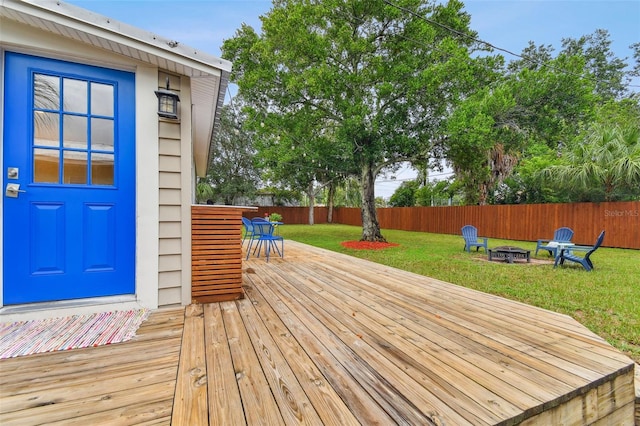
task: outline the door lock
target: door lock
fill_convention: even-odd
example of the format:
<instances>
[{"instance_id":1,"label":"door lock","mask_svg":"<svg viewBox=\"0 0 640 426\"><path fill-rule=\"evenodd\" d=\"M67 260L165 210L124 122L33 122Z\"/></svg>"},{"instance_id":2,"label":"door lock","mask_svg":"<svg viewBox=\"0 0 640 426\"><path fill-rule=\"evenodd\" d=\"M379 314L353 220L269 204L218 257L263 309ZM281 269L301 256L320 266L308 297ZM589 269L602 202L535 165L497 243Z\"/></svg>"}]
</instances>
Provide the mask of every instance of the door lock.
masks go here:
<instances>
[{"instance_id":1,"label":"door lock","mask_svg":"<svg viewBox=\"0 0 640 426\"><path fill-rule=\"evenodd\" d=\"M27 192L24 190L20 190L20 184L12 183L8 183L6 187L6 189L5 193L6 197L14 198L18 198L19 193L23 193Z\"/></svg>"},{"instance_id":2,"label":"door lock","mask_svg":"<svg viewBox=\"0 0 640 426\"><path fill-rule=\"evenodd\" d=\"M10 179L18 179L19 177L19 169L16 167L8 167L7 170L7 178Z\"/></svg>"}]
</instances>

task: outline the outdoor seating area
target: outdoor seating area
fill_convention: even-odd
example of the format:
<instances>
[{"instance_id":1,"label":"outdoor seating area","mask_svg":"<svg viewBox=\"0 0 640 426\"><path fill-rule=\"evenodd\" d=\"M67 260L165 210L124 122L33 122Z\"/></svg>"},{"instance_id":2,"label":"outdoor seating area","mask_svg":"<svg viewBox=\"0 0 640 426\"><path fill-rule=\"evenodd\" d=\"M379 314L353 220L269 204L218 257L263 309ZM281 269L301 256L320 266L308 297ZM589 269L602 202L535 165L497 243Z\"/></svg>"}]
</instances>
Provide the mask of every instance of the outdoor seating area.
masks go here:
<instances>
[{"instance_id":1,"label":"outdoor seating area","mask_svg":"<svg viewBox=\"0 0 640 426\"><path fill-rule=\"evenodd\" d=\"M243 262L244 299L153 311L134 339L125 343L10 359L0 361L0 421L3 425L58 424L160 424L191 425L220 424L410 424L487 425L608 424L633 425L634 408L634 362L570 317L364 260L289 241L287 258L273 258L269 264L254 256Z\"/></svg>"},{"instance_id":2,"label":"outdoor seating area","mask_svg":"<svg viewBox=\"0 0 640 426\"><path fill-rule=\"evenodd\" d=\"M561 227L555 230L552 240L542 239L537 239L535 254L537 257L539 250L548 251L550 256L554 257L554 268L565 263L565 261L577 263L581 265L586 271L591 271L594 267L590 257L597 249L601 245L604 238L605 230L602 231L593 246L577 245L571 242L575 231L568 227ZM531 263L531 258L530 251L519 247L509 246L501 246L488 248L488 238L478 237L478 233L477 228L472 225L465 225L461 230L465 243L464 249L469 253L472 247L476 247L476 251L483 247L488 254L488 260L493 261L498 260L511 264L518 260L526 260L527 263ZM585 253L581 255L578 253Z\"/></svg>"}]
</instances>

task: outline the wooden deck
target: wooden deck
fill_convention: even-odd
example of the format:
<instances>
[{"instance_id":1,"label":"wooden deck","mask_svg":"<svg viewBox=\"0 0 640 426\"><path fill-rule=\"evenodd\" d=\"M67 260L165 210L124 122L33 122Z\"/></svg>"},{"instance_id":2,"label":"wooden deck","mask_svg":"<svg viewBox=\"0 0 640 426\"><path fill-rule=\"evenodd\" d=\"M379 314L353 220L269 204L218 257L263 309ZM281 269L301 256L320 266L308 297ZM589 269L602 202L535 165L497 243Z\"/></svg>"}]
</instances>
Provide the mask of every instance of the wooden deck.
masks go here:
<instances>
[{"instance_id":1,"label":"wooden deck","mask_svg":"<svg viewBox=\"0 0 640 426\"><path fill-rule=\"evenodd\" d=\"M263 258L244 261L244 299L154 312L131 342L102 347L38 355L0 361L0 425L57 424L165 424L184 425L297 424L366 425L413 424L418 425L601 424L634 425L634 362L568 317L410 273L287 241L284 260L273 256L268 264Z\"/></svg>"}]
</instances>

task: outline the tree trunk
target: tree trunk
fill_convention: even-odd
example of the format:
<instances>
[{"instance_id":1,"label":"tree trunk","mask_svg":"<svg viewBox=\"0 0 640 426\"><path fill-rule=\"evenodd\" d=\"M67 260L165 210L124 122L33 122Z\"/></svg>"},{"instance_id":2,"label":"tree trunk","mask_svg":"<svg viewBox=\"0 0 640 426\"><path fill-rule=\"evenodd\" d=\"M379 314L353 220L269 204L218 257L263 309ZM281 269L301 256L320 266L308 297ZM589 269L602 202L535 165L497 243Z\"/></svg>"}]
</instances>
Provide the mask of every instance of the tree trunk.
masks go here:
<instances>
[{"instance_id":1,"label":"tree trunk","mask_svg":"<svg viewBox=\"0 0 640 426\"><path fill-rule=\"evenodd\" d=\"M314 212L315 198L314 185L312 181L309 185L308 192L307 194L309 198L309 207L308 224L313 226L314 222Z\"/></svg>"},{"instance_id":2,"label":"tree trunk","mask_svg":"<svg viewBox=\"0 0 640 426\"><path fill-rule=\"evenodd\" d=\"M484 182L479 185L479 198L478 204L481 205L487 205L488 195L488 186L486 182Z\"/></svg>"},{"instance_id":3,"label":"tree trunk","mask_svg":"<svg viewBox=\"0 0 640 426\"><path fill-rule=\"evenodd\" d=\"M375 194L374 190L375 178L372 165L370 164L365 164L362 169L361 178L362 205L361 209L362 221L362 228L363 226L361 241L382 242L386 242L386 239L381 235L380 228L377 217L375 202Z\"/></svg>"},{"instance_id":4,"label":"tree trunk","mask_svg":"<svg viewBox=\"0 0 640 426\"><path fill-rule=\"evenodd\" d=\"M336 190L335 184L332 181L329 185L328 201L327 222L328 223L332 223L333 210L334 206L334 202Z\"/></svg>"}]
</instances>

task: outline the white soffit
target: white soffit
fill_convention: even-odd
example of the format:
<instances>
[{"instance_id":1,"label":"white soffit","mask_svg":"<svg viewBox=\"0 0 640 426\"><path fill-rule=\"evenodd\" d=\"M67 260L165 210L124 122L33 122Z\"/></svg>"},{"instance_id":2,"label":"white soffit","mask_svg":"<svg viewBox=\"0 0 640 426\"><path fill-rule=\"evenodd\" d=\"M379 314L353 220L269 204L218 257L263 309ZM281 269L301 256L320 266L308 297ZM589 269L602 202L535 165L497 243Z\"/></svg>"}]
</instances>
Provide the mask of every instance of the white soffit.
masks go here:
<instances>
[{"instance_id":1,"label":"white soffit","mask_svg":"<svg viewBox=\"0 0 640 426\"><path fill-rule=\"evenodd\" d=\"M15 21L78 41L156 66L161 69L190 77L219 76L220 71L231 71L231 62L180 44L178 41L173 41L135 27L60 1L48 0L0 0L0 16Z\"/></svg>"},{"instance_id":2,"label":"white soffit","mask_svg":"<svg viewBox=\"0 0 640 426\"><path fill-rule=\"evenodd\" d=\"M191 93L193 106L192 113L192 120L194 132L193 146L196 174L200 177L204 177L207 173L209 162L211 159L211 151L214 147L211 142L214 132L219 128L219 110L222 106L228 83L229 72L222 72L221 78L191 78Z\"/></svg>"}]
</instances>

